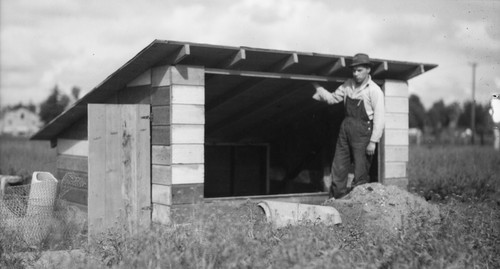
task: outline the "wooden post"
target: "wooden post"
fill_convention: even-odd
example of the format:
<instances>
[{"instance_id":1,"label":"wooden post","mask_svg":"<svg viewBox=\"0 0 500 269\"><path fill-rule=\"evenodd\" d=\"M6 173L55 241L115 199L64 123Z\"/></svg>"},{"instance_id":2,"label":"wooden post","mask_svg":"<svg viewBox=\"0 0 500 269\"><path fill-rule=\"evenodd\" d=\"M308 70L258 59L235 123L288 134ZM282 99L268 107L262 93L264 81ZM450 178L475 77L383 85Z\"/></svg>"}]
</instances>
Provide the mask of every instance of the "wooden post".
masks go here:
<instances>
[{"instance_id":1,"label":"wooden post","mask_svg":"<svg viewBox=\"0 0 500 269\"><path fill-rule=\"evenodd\" d=\"M194 211L194 204L202 201L204 186L204 157L205 103L205 73L203 67L175 65L177 66L164 66L153 68L151 73L152 91L151 99L153 116L152 153L152 170L153 180L152 184L153 222L162 223L181 223L186 221L186 217L192 215Z\"/></svg>"},{"instance_id":2,"label":"wooden post","mask_svg":"<svg viewBox=\"0 0 500 269\"><path fill-rule=\"evenodd\" d=\"M409 150L409 135L408 131L409 127L409 109L408 86L406 81L385 80L383 87L385 95L385 129L381 145L383 145L381 157L382 155L382 169L381 182L385 185L396 185L402 188L406 189L408 184L407 169Z\"/></svg>"}]
</instances>

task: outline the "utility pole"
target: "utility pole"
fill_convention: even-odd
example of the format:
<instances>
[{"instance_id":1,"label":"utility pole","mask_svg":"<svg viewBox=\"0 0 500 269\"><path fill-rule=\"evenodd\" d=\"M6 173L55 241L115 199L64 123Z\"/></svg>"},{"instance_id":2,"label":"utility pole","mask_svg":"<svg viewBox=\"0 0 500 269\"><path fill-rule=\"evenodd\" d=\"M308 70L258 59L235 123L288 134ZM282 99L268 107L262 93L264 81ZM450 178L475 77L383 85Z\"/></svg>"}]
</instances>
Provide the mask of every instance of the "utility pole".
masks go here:
<instances>
[{"instance_id":1,"label":"utility pole","mask_svg":"<svg viewBox=\"0 0 500 269\"><path fill-rule=\"evenodd\" d=\"M472 62L471 64L472 68L472 93L471 112L471 129L472 133L471 140L472 145L474 145L475 141L475 80L477 63L476 62Z\"/></svg>"}]
</instances>

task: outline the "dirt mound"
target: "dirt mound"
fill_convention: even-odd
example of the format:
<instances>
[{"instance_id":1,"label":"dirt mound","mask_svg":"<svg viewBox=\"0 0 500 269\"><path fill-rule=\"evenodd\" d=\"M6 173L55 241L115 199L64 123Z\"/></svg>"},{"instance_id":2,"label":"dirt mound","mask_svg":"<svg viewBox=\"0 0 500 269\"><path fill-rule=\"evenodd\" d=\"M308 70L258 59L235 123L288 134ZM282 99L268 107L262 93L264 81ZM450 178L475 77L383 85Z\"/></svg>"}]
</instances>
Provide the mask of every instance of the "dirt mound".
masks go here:
<instances>
[{"instance_id":1,"label":"dirt mound","mask_svg":"<svg viewBox=\"0 0 500 269\"><path fill-rule=\"evenodd\" d=\"M366 233L379 236L396 235L408 225L418 225L424 222L438 222L440 218L438 206L430 204L423 199L417 196L395 186L385 186L379 183L371 183L358 186L350 193L345 197L335 200L328 200L323 204L335 207L341 214L342 220L345 225L351 225L360 228Z\"/></svg>"}]
</instances>

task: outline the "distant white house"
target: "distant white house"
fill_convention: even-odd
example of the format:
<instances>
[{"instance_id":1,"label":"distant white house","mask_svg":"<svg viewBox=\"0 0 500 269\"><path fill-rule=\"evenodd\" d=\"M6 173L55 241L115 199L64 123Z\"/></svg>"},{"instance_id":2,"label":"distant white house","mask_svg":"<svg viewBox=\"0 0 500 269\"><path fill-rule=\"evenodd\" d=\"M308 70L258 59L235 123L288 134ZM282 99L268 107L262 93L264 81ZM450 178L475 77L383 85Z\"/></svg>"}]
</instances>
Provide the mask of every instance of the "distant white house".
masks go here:
<instances>
[{"instance_id":1,"label":"distant white house","mask_svg":"<svg viewBox=\"0 0 500 269\"><path fill-rule=\"evenodd\" d=\"M24 107L21 107L16 109L4 111L4 112L0 114L0 134L9 134L15 136L30 136L35 133L41 128L43 124L38 115L34 112Z\"/></svg>"}]
</instances>

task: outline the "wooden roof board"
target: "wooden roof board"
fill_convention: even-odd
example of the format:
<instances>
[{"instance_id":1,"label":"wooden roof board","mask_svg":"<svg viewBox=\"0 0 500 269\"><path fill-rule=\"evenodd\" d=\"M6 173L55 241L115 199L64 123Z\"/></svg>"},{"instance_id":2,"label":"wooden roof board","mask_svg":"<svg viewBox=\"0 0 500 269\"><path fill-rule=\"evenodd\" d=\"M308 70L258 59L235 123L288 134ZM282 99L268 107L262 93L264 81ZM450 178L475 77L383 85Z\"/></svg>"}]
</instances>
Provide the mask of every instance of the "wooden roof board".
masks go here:
<instances>
[{"instance_id":1,"label":"wooden roof board","mask_svg":"<svg viewBox=\"0 0 500 269\"><path fill-rule=\"evenodd\" d=\"M69 109L57 117L34 135L31 139L52 139L75 121L86 115L88 103L102 103L125 86L129 82L149 68L160 65L177 64L189 64L203 66L207 68L218 68L226 61L231 59L232 55L243 49L246 53L246 58L235 68L239 70L258 71L284 73L307 75L313 75L309 72L318 72L331 61L333 62L343 57L347 67L352 60L352 56L344 56L324 54L243 47L225 46L186 42L159 40L155 40L131 59L109 76L101 83L79 100ZM386 72L382 72L377 78L406 80L421 73L416 71L421 65L425 73L438 65L395 61L387 61L389 68ZM291 65L288 69L280 70L269 70L294 53L298 56L298 63ZM341 67L334 75L341 77L350 77L350 69ZM174 56L189 45L189 53L179 59ZM377 65L386 60L372 59ZM226 79L234 81L227 76L215 82ZM221 91L230 90L229 86L221 89ZM249 78L240 78L242 81Z\"/></svg>"}]
</instances>

